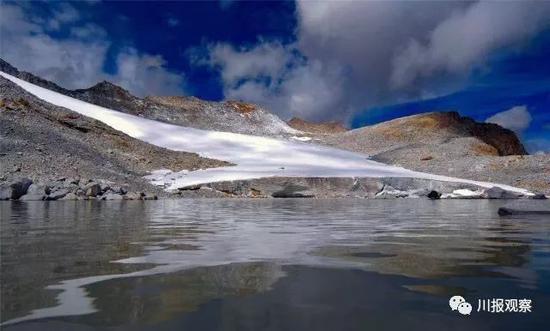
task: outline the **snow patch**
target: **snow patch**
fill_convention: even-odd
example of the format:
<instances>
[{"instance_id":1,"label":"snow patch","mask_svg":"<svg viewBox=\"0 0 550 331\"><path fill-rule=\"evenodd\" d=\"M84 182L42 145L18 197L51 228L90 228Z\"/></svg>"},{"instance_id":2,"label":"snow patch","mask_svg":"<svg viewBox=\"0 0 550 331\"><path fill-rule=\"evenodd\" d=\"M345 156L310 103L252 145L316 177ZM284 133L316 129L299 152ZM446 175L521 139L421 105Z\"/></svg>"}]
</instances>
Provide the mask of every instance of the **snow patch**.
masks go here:
<instances>
[{"instance_id":1,"label":"snow patch","mask_svg":"<svg viewBox=\"0 0 550 331\"><path fill-rule=\"evenodd\" d=\"M310 137L303 137L293 136L290 138L298 141L307 142L305 141L310 141L313 139Z\"/></svg>"},{"instance_id":2,"label":"snow patch","mask_svg":"<svg viewBox=\"0 0 550 331\"><path fill-rule=\"evenodd\" d=\"M369 160L362 154L296 141L288 141L271 138L234 133L194 129L147 119L91 104L32 84L0 71L0 75L18 85L28 92L49 103L69 109L83 115L100 121L111 127L137 139L162 147L177 151L195 152L204 157L228 161L237 165L226 167L194 171L168 172L163 170L152 173L150 178L152 182L169 190L175 190L182 187L212 182L250 179L275 176L300 177L409 177L471 184L487 188L496 186L506 190L528 195L533 195L526 190L505 185L461 179L418 172Z\"/></svg>"},{"instance_id":3,"label":"snow patch","mask_svg":"<svg viewBox=\"0 0 550 331\"><path fill-rule=\"evenodd\" d=\"M187 175L189 171L187 170L183 170L179 172L175 173L168 169L159 169L151 172L150 175L144 176L144 178L150 181L153 185L160 186L165 188L171 185L176 179L181 177Z\"/></svg>"},{"instance_id":4,"label":"snow patch","mask_svg":"<svg viewBox=\"0 0 550 331\"><path fill-rule=\"evenodd\" d=\"M447 194L443 194L441 197L442 199L457 198L471 198L469 199L476 198L481 198L483 193L483 191L479 190L473 191L469 189L458 189L456 190L455 190L451 193Z\"/></svg>"}]
</instances>

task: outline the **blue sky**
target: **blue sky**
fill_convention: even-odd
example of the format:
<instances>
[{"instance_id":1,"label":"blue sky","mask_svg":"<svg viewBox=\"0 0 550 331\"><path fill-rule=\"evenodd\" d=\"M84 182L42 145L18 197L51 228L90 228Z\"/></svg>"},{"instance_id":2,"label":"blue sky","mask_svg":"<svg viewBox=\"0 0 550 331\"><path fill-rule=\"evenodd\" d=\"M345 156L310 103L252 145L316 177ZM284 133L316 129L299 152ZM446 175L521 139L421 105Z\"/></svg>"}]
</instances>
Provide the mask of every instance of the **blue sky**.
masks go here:
<instances>
[{"instance_id":1,"label":"blue sky","mask_svg":"<svg viewBox=\"0 0 550 331\"><path fill-rule=\"evenodd\" d=\"M414 113L437 110L455 110L481 121L489 119L512 128L521 135L531 151L550 150L549 116L550 96L550 3L521 1L501 2L430 1L296 2L243 2L226 0L195 2L61 1L1 2L0 7L0 56L20 69L29 71L69 88L83 88L102 80L112 81L141 96L151 94L192 95L209 100L238 99L261 104L285 119L296 116L314 120L341 120L355 127Z\"/></svg>"}]
</instances>

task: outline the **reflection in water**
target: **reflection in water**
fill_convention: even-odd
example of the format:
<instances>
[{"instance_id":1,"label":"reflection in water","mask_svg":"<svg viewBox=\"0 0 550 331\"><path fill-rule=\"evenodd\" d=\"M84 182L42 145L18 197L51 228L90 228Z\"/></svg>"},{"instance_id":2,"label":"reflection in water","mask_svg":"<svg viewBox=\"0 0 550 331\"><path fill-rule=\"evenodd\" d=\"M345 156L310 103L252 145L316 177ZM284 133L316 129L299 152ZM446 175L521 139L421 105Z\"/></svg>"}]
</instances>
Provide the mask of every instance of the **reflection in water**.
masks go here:
<instances>
[{"instance_id":1,"label":"reflection in water","mask_svg":"<svg viewBox=\"0 0 550 331\"><path fill-rule=\"evenodd\" d=\"M375 307L385 307L420 323L426 314L440 313L436 325L455 316L448 315L444 304L450 294L490 297L532 296L540 303L548 303L550 260L549 224L536 217L498 218L495 210L503 203L498 201L354 200L290 200L187 200L136 202L66 202L0 203L2 271L1 320L12 328L36 327L41 329L80 328L86 326L117 326L132 329L139 325L171 329L185 324L192 329L226 328L231 329L254 329L287 327L293 329L329 329L328 315L352 329L369 324L400 327ZM387 284L386 292L375 305L372 295ZM366 298L358 297L361 291L369 291ZM57 315L57 319L32 321ZM419 299L424 306L416 308Z\"/></svg>"}]
</instances>

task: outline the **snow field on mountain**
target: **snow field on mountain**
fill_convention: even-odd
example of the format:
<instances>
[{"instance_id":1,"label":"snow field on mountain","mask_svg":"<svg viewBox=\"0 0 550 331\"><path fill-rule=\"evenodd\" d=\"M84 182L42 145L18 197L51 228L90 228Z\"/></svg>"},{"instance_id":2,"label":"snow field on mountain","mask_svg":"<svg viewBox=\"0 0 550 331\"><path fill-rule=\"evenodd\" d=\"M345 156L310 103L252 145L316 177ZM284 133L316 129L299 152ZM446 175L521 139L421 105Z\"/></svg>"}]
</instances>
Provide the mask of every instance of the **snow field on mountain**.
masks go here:
<instances>
[{"instance_id":1,"label":"snow field on mountain","mask_svg":"<svg viewBox=\"0 0 550 331\"><path fill-rule=\"evenodd\" d=\"M28 92L45 101L97 120L132 137L158 146L177 151L195 152L204 157L233 162L234 166L193 171L171 172L155 172L151 179L155 184L165 186L169 191L182 187L212 182L231 180L241 180L274 176L297 177L408 177L474 184L483 187L497 186L507 190L529 194L526 190L505 185L461 179L418 172L384 164L370 160L365 155L302 142L225 132L200 130L147 119L84 102L24 81L0 71L0 75L20 86Z\"/></svg>"}]
</instances>

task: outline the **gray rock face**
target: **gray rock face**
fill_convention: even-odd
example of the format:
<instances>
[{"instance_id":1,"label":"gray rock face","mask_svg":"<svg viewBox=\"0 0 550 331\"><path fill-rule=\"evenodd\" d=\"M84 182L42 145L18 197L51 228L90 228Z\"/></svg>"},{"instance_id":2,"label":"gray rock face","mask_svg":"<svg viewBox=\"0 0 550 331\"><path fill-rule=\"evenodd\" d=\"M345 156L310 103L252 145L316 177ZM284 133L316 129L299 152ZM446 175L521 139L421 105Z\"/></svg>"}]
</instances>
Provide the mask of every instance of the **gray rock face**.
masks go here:
<instances>
[{"instance_id":1,"label":"gray rock face","mask_svg":"<svg viewBox=\"0 0 550 331\"><path fill-rule=\"evenodd\" d=\"M46 197L50 192L50 191L49 187L42 185L34 183L30 185L28 189L26 194L21 197L20 200L25 201L37 201L44 200Z\"/></svg>"},{"instance_id":2,"label":"gray rock face","mask_svg":"<svg viewBox=\"0 0 550 331\"><path fill-rule=\"evenodd\" d=\"M327 178L309 177L305 178L289 177L270 177L248 180L229 181L205 184L182 188L176 193L183 197L235 197L280 198L278 197L291 198L305 197L314 198L375 198L382 199L405 198L453 198L471 198L471 195L454 193L467 192L480 192L474 196L480 199L482 191L476 185L411 178Z\"/></svg>"},{"instance_id":3,"label":"gray rock face","mask_svg":"<svg viewBox=\"0 0 550 331\"><path fill-rule=\"evenodd\" d=\"M142 178L145 173L160 168L184 170L203 169L230 164L226 162L206 159L193 153L177 152L154 146L121 133L100 122L61 107L55 106L34 96L5 78L0 77L0 177L1 197L12 199L12 189L8 186L19 177L27 177L36 182L51 183L52 187L73 185L80 186L88 182L80 178L94 178L99 183L107 183L111 185L125 186L127 190L153 192L162 197L169 195ZM58 91L48 84L43 84L27 76L21 76L19 72L0 61L0 67L10 70L20 78L29 80L34 83ZM59 91L66 94L70 91Z\"/></svg>"},{"instance_id":4,"label":"gray rock face","mask_svg":"<svg viewBox=\"0 0 550 331\"><path fill-rule=\"evenodd\" d=\"M7 183L0 185L0 195L5 200L17 198L23 201L33 201L46 200L50 201L59 200L88 200L92 199L105 200L158 200L157 194L149 193L141 193L134 192L128 193L125 188L118 186L112 186L107 181L99 180L84 180L60 177L55 180L48 181L47 183L34 183L29 179L23 178L11 183ZM27 194L20 196L24 192Z\"/></svg>"},{"instance_id":5,"label":"gray rock face","mask_svg":"<svg viewBox=\"0 0 550 331\"><path fill-rule=\"evenodd\" d=\"M16 200L26 194L28 189L32 185L32 180L25 178L20 178L8 184L4 184L0 185L0 200L10 200L8 199Z\"/></svg>"}]
</instances>

